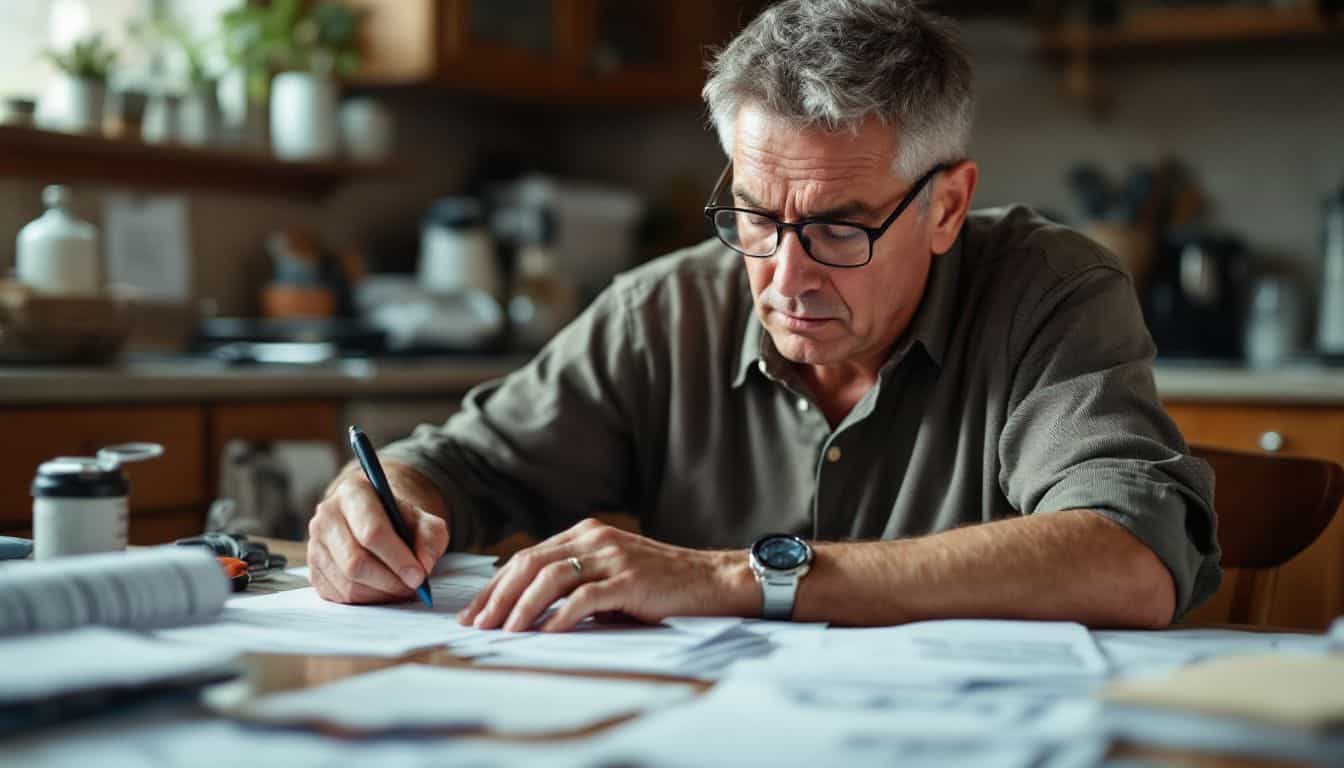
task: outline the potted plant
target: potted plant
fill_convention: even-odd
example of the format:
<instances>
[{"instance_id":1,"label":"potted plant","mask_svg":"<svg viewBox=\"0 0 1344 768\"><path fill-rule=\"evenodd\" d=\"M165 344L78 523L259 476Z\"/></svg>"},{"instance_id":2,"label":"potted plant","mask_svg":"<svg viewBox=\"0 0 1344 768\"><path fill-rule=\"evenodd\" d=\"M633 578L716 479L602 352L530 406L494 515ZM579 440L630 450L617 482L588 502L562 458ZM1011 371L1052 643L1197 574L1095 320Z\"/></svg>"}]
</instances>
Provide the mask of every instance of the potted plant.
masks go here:
<instances>
[{"instance_id":1,"label":"potted plant","mask_svg":"<svg viewBox=\"0 0 1344 768\"><path fill-rule=\"evenodd\" d=\"M132 25L132 32L149 46L176 56L179 61L173 71L180 72L187 86L176 106L174 138L185 144L199 146L214 143L219 134L220 113L216 82L207 63L213 40L196 38L181 22L169 16L160 16Z\"/></svg>"},{"instance_id":2,"label":"potted plant","mask_svg":"<svg viewBox=\"0 0 1344 768\"><path fill-rule=\"evenodd\" d=\"M337 77L350 74L358 68L357 34L367 11L350 7L338 2L322 2L306 12L300 0L273 0L270 6L257 11L266 15L261 30L272 37L260 45L269 69L276 72L270 86L270 124L272 149L279 158L297 160L314 160L334 157L341 151L337 115L339 92Z\"/></svg>"},{"instance_id":3,"label":"potted plant","mask_svg":"<svg viewBox=\"0 0 1344 768\"><path fill-rule=\"evenodd\" d=\"M117 56L116 52L106 45L99 34L75 42L65 51L46 51L44 56L60 70L58 76L50 83L39 104L37 122L40 127L64 131L96 133L101 131L107 83Z\"/></svg>"},{"instance_id":4,"label":"potted plant","mask_svg":"<svg viewBox=\"0 0 1344 768\"><path fill-rule=\"evenodd\" d=\"M218 93L224 127L242 145L261 148L266 147L269 119L269 101L271 78L280 63L289 59L292 46L291 39L301 11L301 4L288 0L276 0L268 4L244 3L222 14L220 18L221 40L228 68L220 79Z\"/></svg>"}]
</instances>

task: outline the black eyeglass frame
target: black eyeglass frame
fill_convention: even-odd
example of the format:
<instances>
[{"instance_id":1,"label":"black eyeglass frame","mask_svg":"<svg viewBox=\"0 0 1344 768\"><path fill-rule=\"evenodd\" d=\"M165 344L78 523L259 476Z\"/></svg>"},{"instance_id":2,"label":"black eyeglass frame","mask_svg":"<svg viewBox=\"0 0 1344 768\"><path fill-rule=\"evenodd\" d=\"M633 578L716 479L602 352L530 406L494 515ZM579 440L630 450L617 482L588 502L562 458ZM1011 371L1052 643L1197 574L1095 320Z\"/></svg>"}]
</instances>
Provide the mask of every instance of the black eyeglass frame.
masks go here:
<instances>
[{"instance_id":1,"label":"black eyeglass frame","mask_svg":"<svg viewBox=\"0 0 1344 768\"><path fill-rule=\"evenodd\" d=\"M874 244L912 203L929 182L940 172L952 167L956 163L938 163L915 182L892 213L878 227L869 227L857 222L819 217L806 218L795 222L788 222L766 213L754 209L714 205L732 168L731 159L722 172L704 209L704 213L719 240L733 250L751 258L768 258L776 254L786 229L793 231L809 258L828 267L846 269L864 267L872 261ZM868 256L863 262L854 264L835 264L819 258L813 254L807 238L803 238L803 227L811 224L824 224L849 226L864 231L868 238ZM776 226L776 237L774 249L769 254L754 254L746 252L726 241L715 223L715 216L723 210L751 214L771 221Z\"/></svg>"}]
</instances>

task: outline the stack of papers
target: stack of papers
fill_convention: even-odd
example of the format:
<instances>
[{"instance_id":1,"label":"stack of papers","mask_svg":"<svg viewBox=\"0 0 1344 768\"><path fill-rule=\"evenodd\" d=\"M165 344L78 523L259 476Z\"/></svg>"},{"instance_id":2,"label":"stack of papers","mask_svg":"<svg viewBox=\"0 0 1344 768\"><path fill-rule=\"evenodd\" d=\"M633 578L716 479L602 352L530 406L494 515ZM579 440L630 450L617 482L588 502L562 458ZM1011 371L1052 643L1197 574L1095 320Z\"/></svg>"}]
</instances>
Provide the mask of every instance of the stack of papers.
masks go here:
<instances>
[{"instance_id":1,"label":"stack of papers","mask_svg":"<svg viewBox=\"0 0 1344 768\"><path fill-rule=\"evenodd\" d=\"M1168 629L1159 631L1127 630L1093 631L1093 636L1112 667L1113 677L1123 679L1165 676L1187 665L1223 656L1274 652L1305 653L1325 653L1330 642L1322 635L1253 632L1223 629Z\"/></svg>"},{"instance_id":2,"label":"stack of papers","mask_svg":"<svg viewBox=\"0 0 1344 768\"><path fill-rule=\"evenodd\" d=\"M229 581L213 557L198 548L168 546L132 551L71 556L34 562L18 561L0 564L0 636L59 630L93 624L143 629L206 619L218 613L230 593Z\"/></svg>"},{"instance_id":3,"label":"stack of papers","mask_svg":"<svg viewBox=\"0 0 1344 768\"><path fill-rule=\"evenodd\" d=\"M1321 731L1344 723L1344 657L1336 655L1309 655L1278 653L1226 657L1187 667L1164 679L1120 681L1108 687L1106 697L1109 701L1132 705L1149 706L1258 720L1271 725Z\"/></svg>"},{"instance_id":4,"label":"stack of papers","mask_svg":"<svg viewBox=\"0 0 1344 768\"><path fill-rule=\"evenodd\" d=\"M133 632L101 627L88 627L67 631L0 639L0 665L4 682L0 689L0 706L55 697L95 689L132 688L161 682L232 675L235 655L225 652L158 641Z\"/></svg>"},{"instance_id":5,"label":"stack of papers","mask_svg":"<svg viewBox=\"0 0 1344 768\"><path fill-rule=\"evenodd\" d=\"M736 666L732 673L781 680L872 685L968 687L972 685L1007 683L1062 686L1083 690L1104 680L1110 667L1086 628L1077 623L981 620L946 620L870 629L833 629L826 631L819 649L785 648L764 659Z\"/></svg>"},{"instance_id":6,"label":"stack of papers","mask_svg":"<svg viewBox=\"0 0 1344 768\"><path fill-rule=\"evenodd\" d=\"M217 681L235 675L234 654L208 648L191 647L157 641L129 631L98 627L0 639L0 667L3 671L3 683L0 687L0 731L24 727L97 707L110 699L150 688L163 688Z\"/></svg>"},{"instance_id":7,"label":"stack of papers","mask_svg":"<svg viewBox=\"0 0 1344 768\"><path fill-rule=\"evenodd\" d=\"M498 633L452 646L455 653L480 656L477 664L628 672L698 678L713 678L736 660L768 654L774 647L768 629L756 631L741 618L675 617L656 625L605 624L589 620L582 623L573 631L565 633Z\"/></svg>"},{"instance_id":8,"label":"stack of papers","mask_svg":"<svg viewBox=\"0 0 1344 768\"><path fill-rule=\"evenodd\" d=\"M250 703L235 714L249 720L282 725L302 725L362 734L416 731L445 732L487 730L499 735L532 735L576 730L685 700L696 694L692 686L681 684L599 679L574 676L436 667L418 664L405 664L305 690L268 695Z\"/></svg>"},{"instance_id":9,"label":"stack of papers","mask_svg":"<svg viewBox=\"0 0 1344 768\"><path fill-rule=\"evenodd\" d=\"M488 582L492 558L468 555L451 555L442 560L430 580L435 607L429 608L413 598L403 603L383 605L345 605L323 600L312 587L270 594L230 599L216 620L203 624L158 631L158 636L177 641L220 646L238 651L284 653L360 655L395 657L426 648L442 646L464 639L505 633L485 632L460 625L455 617Z\"/></svg>"}]
</instances>

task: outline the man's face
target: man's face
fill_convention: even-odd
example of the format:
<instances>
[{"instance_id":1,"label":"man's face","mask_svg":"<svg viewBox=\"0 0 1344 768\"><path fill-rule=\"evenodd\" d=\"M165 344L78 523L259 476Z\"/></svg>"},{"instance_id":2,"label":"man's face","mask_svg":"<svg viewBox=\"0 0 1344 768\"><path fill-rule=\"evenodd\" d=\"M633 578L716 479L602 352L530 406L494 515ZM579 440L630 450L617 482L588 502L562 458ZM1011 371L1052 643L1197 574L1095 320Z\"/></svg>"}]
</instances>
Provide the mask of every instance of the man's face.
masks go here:
<instances>
[{"instance_id":1,"label":"man's face","mask_svg":"<svg viewBox=\"0 0 1344 768\"><path fill-rule=\"evenodd\" d=\"M797 363L819 366L853 363L878 366L908 324L922 296L931 261L930 237L920 201L913 203L874 244L871 263L859 268L833 268L811 260L794 232L785 233L774 256L761 258L744 257L758 316L783 357ZM865 124L859 133L797 129L753 106L741 109L734 128L733 161L733 205L760 210L790 222L817 216L855 222L871 227L879 226L898 204L914 180L899 179L892 171L898 148L895 132L875 120Z\"/></svg>"}]
</instances>

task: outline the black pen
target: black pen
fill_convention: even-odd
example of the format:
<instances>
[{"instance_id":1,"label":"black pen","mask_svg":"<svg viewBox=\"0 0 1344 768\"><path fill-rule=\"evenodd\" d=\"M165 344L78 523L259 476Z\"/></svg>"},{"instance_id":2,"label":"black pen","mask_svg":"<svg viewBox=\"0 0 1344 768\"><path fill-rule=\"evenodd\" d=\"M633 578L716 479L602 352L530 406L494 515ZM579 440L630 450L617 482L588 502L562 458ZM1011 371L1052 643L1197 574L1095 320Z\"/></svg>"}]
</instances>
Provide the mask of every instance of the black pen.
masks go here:
<instances>
[{"instance_id":1,"label":"black pen","mask_svg":"<svg viewBox=\"0 0 1344 768\"><path fill-rule=\"evenodd\" d=\"M371 443L363 432L357 427L352 425L349 429L349 438L352 449L381 503L397 534L414 554L414 540L400 513L389 484ZM432 595L427 573L426 580L415 591L426 606L433 608Z\"/></svg>"}]
</instances>

